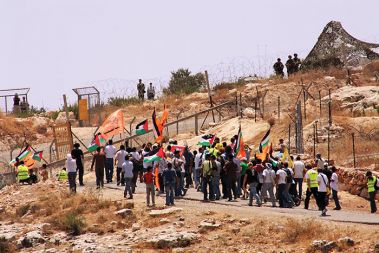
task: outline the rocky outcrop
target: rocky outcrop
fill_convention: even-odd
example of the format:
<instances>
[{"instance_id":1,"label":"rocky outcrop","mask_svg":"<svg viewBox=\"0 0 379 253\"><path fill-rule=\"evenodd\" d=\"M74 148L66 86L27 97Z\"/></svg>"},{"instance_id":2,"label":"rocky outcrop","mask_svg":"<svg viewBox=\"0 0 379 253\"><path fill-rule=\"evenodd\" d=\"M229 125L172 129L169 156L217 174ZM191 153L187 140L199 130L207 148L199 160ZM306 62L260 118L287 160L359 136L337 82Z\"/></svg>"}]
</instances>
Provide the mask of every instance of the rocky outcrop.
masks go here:
<instances>
[{"instance_id":1,"label":"rocky outcrop","mask_svg":"<svg viewBox=\"0 0 379 253\"><path fill-rule=\"evenodd\" d=\"M350 35L342 26L340 22L332 21L328 23L319 37L317 42L302 64L302 68L314 68L334 66L358 66L379 58L379 44L369 43L359 40Z\"/></svg>"},{"instance_id":2,"label":"rocky outcrop","mask_svg":"<svg viewBox=\"0 0 379 253\"><path fill-rule=\"evenodd\" d=\"M338 169L339 181L342 189L347 191L354 195L357 195L364 198L368 198L367 183L366 177L365 176L366 170L362 170L350 168L340 168ZM375 172L372 173L378 177L379 177L379 173Z\"/></svg>"}]
</instances>

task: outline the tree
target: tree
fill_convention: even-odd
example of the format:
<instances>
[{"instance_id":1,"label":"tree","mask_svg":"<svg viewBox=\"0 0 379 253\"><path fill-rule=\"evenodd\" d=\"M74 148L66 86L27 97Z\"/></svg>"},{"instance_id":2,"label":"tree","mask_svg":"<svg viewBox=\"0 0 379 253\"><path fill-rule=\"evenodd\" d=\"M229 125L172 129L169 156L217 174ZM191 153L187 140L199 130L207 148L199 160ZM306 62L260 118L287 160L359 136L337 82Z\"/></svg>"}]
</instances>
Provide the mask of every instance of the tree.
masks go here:
<instances>
[{"instance_id":1,"label":"tree","mask_svg":"<svg viewBox=\"0 0 379 253\"><path fill-rule=\"evenodd\" d=\"M202 73L198 73L194 75L193 76L189 70L190 69L185 69L181 68L176 71L171 72L171 78L169 83L169 87L164 92L177 94L182 93L188 94L191 93L198 91L205 83L205 77Z\"/></svg>"}]
</instances>

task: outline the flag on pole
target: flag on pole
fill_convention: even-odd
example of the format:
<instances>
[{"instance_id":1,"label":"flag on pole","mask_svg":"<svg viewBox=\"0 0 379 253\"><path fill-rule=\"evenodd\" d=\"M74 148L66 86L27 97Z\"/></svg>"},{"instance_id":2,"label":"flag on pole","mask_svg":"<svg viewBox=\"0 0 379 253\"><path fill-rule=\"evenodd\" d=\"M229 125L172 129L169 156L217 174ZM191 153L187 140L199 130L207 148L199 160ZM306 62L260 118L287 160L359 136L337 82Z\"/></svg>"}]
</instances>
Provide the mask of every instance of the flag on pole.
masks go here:
<instances>
[{"instance_id":1,"label":"flag on pole","mask_svg":"<svg viewBox=\"0 0 379 253\"><path fill-rule=\"evenodd\" d=\"M287 147L285 147L284 150L281 160L282 163L287 162L289 167L292 168L293 168L293 160L291 158Z\"/></svg>"},{"instance_id":2,"label":"flag on pole","mask_svg":"<svg viewBox=\"0 0 379 253\"><path fill-rule=\"evenodd\" d=\"M156 188L160 190L161 189L159 181L159 167L158 165L155 169L154 176L155 174L155 184Z\"/></svg>"},{"instance_id":3,"label":"flag on pole","mask_svg":"<svg viewBox=\"0 0 379 253\"><path fill-rule=\"evenodd\" d=\"M114 112L106 118L106 119L103 123L98 130L98 132L102 133L104 139L109 139L113 137L114 135L123 133L124 132L125 124L123 115L123 111L120 109Z\"/></svg>"},{"instance_id":4,"label":"flag on pole","mask_svg":"<svg viewBox=\"0 0 379 253\"><path fill-rule=\"evenodd\" d=\"M153 129L154 135L156 139L156 142L159 143L162 141L163 137L163 130L161 122L156 116L156 114L155 107L153 113L152 117Z\"/></svg>"},{"instance_id":5,"label":"flag on pole","mask_svg":"<svg viewBox=\"0 0 379 253\"><path fill-rule=\"evenodd\" d=\"M148 121L146 118L145 120L138 124L137 123L136 129L136 133L137 135L141 135L147 133L148 131Z\"/></svg>"},{"instance_id":6,"label":"flag on pole","mask_svg":"<svg viewBox=\"0 0 379 253\"><path fill-rule=\"evenodd\" d=\"M182 155L186 147L181 145L172 145L171 148L171 152L174 152L178 150L180 153L180 155Z\"/></svg>"},{"instance_id":7,"label":"flag on pole","mask_svg":"<svg viewBox=\"0 0 379 253\"><path fill-rule=\"evenodd\" d=\"M88 149L89 152L93 152L97 150L98 147L103 147L101 146L105 145L106 141L104 137L101 133L98 133L95 137L94 139L89 146Z\"/></svg>"},{"instance_id":8,"label":"flag on pole","mask_svg":"<svg viewBox=\"0 0 379 253\"><path fill-rule=\"evenodd\" d=\"M209 135L205 135L201 137L198 143L198 145L203 146L209 147L212 146L212 145L214 141L216 136L212 134L207 134Z\"/></svg>"},{"instance_id":9,"label":"flag on pole","mask_svg":"<svg viewBox=\"0 0 379 253\"><path fill-rule=\"evenodd\" d=\"M244 143L241 129L241 125L240 124L237 137L235 149L236 157L240 159L241 158L246 157L246 153L244 147Z\"/></svg>"},{"instance_id":10,"label":"flag on pole","mask_svg":"<svg viewBox=\"0 0 379 253\"><path fill-rule=\"evenodd\" d=\"M38 151L34 153L32 157L32 159L36 161L41 162L41 161L43 157L43 151Z\"/></svg>"},{"instance_id":11,"label":"flag on pole","mask_svg":"<svg viewBox=\"0 0 379 253\"><path fill-rule=\"evenodd\" d=\"M259 154L256 155L257 157L263 161L266 160L267 154L269 153L270 145L269 147L270 133L270 129L266 132L265 136L262 139L259 146Z\"/></svg>"},{"instance_id":12,"label":"flag on pole","mask_svg":"<svg viewBox=\"0 0 379 253\"><path fill-rule=\"evenodd\" d=\"M17 158L19 161L23 161L28 157L30 156L31 152L31 148L28 144L24 149L25 150L22 150L18 156L10 162L10 165L14 167L15 166L17 161L16 162Z\"/></svg>"},{"instance_id":13,"label":"flag on pole","mask_svg":"<svg viewBox=\"0 0 379 253\"><path fill-rule=\"evenodd\" d=\"M154 150L150 152L145 156L143 161L146 163L157 161L158 161L162 160L165 156L165 154L162 147L158 149Z\"/></svg>"}]
</instances>

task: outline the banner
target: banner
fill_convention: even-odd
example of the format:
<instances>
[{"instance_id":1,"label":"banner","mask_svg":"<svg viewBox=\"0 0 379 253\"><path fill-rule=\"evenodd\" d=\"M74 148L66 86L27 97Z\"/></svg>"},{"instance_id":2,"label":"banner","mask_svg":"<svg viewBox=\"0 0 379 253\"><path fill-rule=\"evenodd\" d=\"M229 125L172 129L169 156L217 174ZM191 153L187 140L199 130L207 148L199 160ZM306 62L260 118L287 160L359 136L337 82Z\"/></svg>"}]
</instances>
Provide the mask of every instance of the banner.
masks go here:
<instances>
[{"instance_id":1,"label":"banner","mask_svg":"<svg viewBox=\"0 0 379 253\"><path fill-rule=\"evenodd\" d=\"M112 138L114 135L119 134L124 132L124 128L125 124L122 110L120 109L111 114L104 122L98 130L97 132L102 134L103 138L108 139Z\"/></svg>"}]
</instances>

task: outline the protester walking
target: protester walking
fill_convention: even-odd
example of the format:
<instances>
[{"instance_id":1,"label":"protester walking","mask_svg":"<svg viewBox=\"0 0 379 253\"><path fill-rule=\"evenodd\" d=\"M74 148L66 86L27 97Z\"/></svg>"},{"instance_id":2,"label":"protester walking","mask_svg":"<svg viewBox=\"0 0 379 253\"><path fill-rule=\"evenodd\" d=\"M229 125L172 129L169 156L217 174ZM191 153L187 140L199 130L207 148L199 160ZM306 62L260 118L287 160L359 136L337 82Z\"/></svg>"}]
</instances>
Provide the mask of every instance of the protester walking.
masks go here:
<instances>
[{"instance_id":1,"label":"protester walking","mask_svg":"<svg viewBox=\"0 0 379 253\"><path fill-rule=\"evenodd\" d=\"M104 150L106 158L105 168L106 170L106 177L107 183L109 183L113 182L114 163L114 158L117 151L116 149L113 145L113 141L109 139L108 143L109 144L105 146Z\"/></svg>"},{"instance_id":2,"label":"protester walking","mask_svg":"<svg viewBox=\"0 0 379 253\"><path fill-rule=\"evenodd\" d=\"M297 194L300 199L302 198L302 190L303 181L305 170L305 165L303 161L302 162L300 156L298 156L297 155L296 160L293 165L294 176L294 180L296 185L297 190Z\"/></svg>"},{"instance_id":3,"label":"protester walking","mask_svg":"<svg viewBox=\"0 0 379 253\"><path fill-rule=\"evenodd\" d=\"M124 145L122 145L121 144L120 149L115 155L116 174L117 184L118 187L121 183L121 187L125 185L123 172L122 171L122 166L125 161L125 158L127 154L126 150Z\"/></svg>"},{"instance_id":4,"label":"protester walking","mask_svg":"<svg viewBox=\"0 0 379 253\"><path fill-rule=\"evenodd\" d=\"M76 185L77 167L77 162L71 154L67 154L66 166L66 170L68 175L69 188L72 193L76 193Z\"/></svg>"},{"instance_id":5,"label":"protester walking","mask_svg":"<svg viewBox=\"0 0 379 253\"><path fill-rule=\"evenodd\" d=\"M377 209L375 201L375 196L379 185L377 177L373 175L371 171L367 171L366 174L367 183L369 198L370 203L371 213L376 213Z\"/></svg>"},{"instance_id":6,"label":"protester walking","mask_svg":"<svg viewBox=\"0 0 379 253\"><path fill-rule=\"evenodd\" d=\"M226 177L227 195L228 201L232 201L232 193L233 191L234 200L238 199L237 198L236 182L237 178L237 169L238 171L237 165L233 162L234 158L232 154L229 154L227 158L228 159L225 164L224 166L225 176Z\"/></svg>"},{"instance_id":7,"label":"protester walking","mask_svg":"<svg viewBox=\"0 0 379 253\"><path fill-rule=\"evenodd\" d=\"M319 208L322 212L321 214L322 216L326 216L327 210L327 208L326 208L328 200L327 199L327 192L328 184L329 184L327 176L324 173L323 169L318 169L318 177L317 175L318 189L319 207Z\"/></svg>"},{"instance_id":8,"label":"protester walking","mask_svg":"<svg viewBox=\"0 0 379 253\"><path fill-rule=\"evenodd\" d=\"M151 199L152 206L155 206L155 187L154 183L155 177L152 171L153 171L153 169L152 167L148 167L147 170L148 171L144 173L143 178L144 183L145 181L146 187L146 204L148 208L150 205L150 197Z\"/></svg>"},{"instance_id":9,"label":"protester walking","mask_svg":"<svg viewBox=\"0 0 379 253\"><path fill-rule=\"evenodd\" d=\"M127 199L133 199L132 185L133 173L133 163L134 162L130 161L130 156L128 155L125 156L125 161L122 166L122 172L124 173L125 187L124 194L124 198L126 198L128 193L129 193L129 198Z\"/></svg>"},{"instance_id":10,"label":"protester walking","mask_svg":"<svg viewBox=\"0 0 379 253\"><path fill-rule=\"evenodd\" d=\"M84 174L84 164L83 166L84 156L83 152L80 148L80 144L79 143L75 143L74 145L74 149L71 152L72 157L74 157L76 161L76 166L78 174L79 180L79 184L80 186L84 186L83 178Z\"/></svg>"},{"instance_id":11,"label":"protester walking","mask_svg":"<svg viewBox=\"0 0 379 253\"><path fill-rule=\"evenodd\" d=\"M246 187L249 186L249 200L248 205L251 206L253 205L253 199L255 198L258 206L261 206L261 200L259 195L257 192L257 187L259 182L258 173L255 169L256 163L254 160L252 166L249 166L244 176L244 180L243 185L246 192Z\"/></svg>"},{"instance_id":12,"label":"protester walking","mask_svg":"<svg viewBox=\"0 0 379 253\"><path fill-rule=\"evenodd\" d=\"M286 187L286 183L287 173L281 168L277 170L276 175L276 180L278 188L279 207L282 208L287 208L288 206L288 200L285 191Z\"/></svg>"},{"instance_id":13,"label":"protester walking","mask_svg":"<svg viewBox=\"0 0 379 253\"><path fill-rule=\"evenodd\" d=\"M307 164L306 167L307 171L305 175L306 183L307 181L307 186L306 197L304 203L304 208L307 209L309 208L310 197L313 195L313 196L316 201L317 206L320 208L319 202L318 191L318 183L317 178L318 174L316 170L309 164Z\"/></svg>"},{"instance_id":14,"label":"protester walking","mask_svg":"<svg viewBox=\"0 0 379 253\"><path fill-rule=\"evenodd\" d=\"M262 195L261 193L262 200L265 200L267 196L267 193L268 191L271 201L273 207L276 207L276 199L274 194L275 180L276 176L275 172L272 168L272 164L268 163L265 164L265 169L264 169L262 174L263 178Z\"/></svg>"},{"instance_id":15,"label":"protester walking","mask_svg":"<svg viewBox=\"0 0 379 253\"><path fill-rule=\"evenodd\" d=\"M96 181L97 189L105 187L104 186L104 178L105 160L105 155L102 151L100 147L98 147L93 157L91 167L91 171L93 171L94 164L95 166Z\"/></svg>"},{"instance_id":16,"label":"protester walking","mask_svg":"<svg viewBox=\"0 0 379 253\"><path fill-rule=\"evenodd\" d=\"M331 171L332 169L332 175L330 181L330 187L332 191L332 193L333 199L335 203L335 207L334 210L341 210L341 208L338 195L339 188L338 184L339 184L337 172L337 170L335 166L332 166Z\"/></svg>"},{"instance_id":17,"label":"protester walking","mask_svg":"<svg viewBox=\"0 0 379 253\"><path fill-rule=\"evenodd\" d=\"M212 183L213 175L214 163L210 160L211 156L210 154L206 154L205 156L205 160L202 164L202 171L203 191L203 201L207 201L211 200L213 201L215 199L213 189L213 181ZM209 197L208 194L208 188L209 190Z\"/></svg>"},{"instance_id":18,"label":"protester walking","mask_svg":"<svg viewBox=\"0 0 379 253\"><path fill-rule=\"evenodd\" d=\"M166 206L174 205L174 194L176 182L176 173L174 169L173 171L172 164L173 163L168 163L167 166L167 170L164 170L163 172L163 176L165 188L166 196Z\"/></svg>"}]
</instances>

